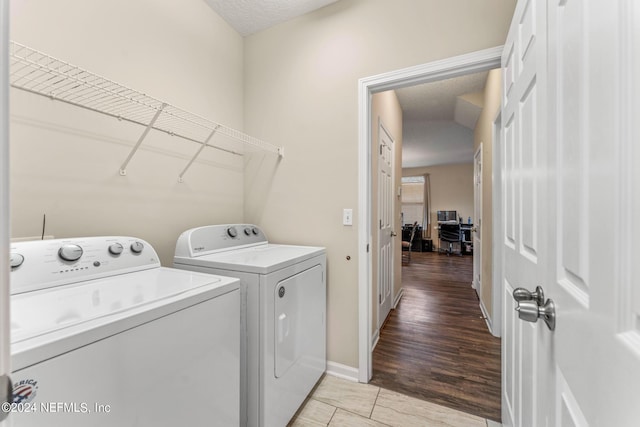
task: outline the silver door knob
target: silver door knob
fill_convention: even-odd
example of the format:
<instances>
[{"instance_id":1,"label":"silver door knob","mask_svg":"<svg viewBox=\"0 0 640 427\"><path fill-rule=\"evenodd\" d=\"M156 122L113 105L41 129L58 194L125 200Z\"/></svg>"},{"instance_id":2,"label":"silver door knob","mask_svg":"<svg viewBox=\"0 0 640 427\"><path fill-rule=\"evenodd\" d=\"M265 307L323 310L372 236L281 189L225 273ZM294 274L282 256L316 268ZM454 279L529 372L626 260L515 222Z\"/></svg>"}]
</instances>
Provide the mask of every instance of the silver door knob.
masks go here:
<instances>
[{"instance_id":1,"label":"silver door knob","mask_svg":"<svg viewBox=\"0 0 640 427\"><path fill-rule=\"evenodd\" d=\"M391 237L393 237L397 236L397 233L393 231L391 231Z\"/></svg>"},{"instance_id":2,"label":"silver door knob","mask_svg":"<svg viewBox=\"0 0 640 427\"><path fill-rule=\"evenodd\" d=\"M515 310L518 311L518 317L522 320L534 323L536 323L539 318L543 319L548 327L552 332L555 328L556 321L555 310L555 305L551 299L549 299L540 307L535 301L520 301Z\"/></svg>"},{"instance_id":3,"label":"silver door knob","mask_svg":"<svg viewBox=\"0 0 640 427\"><path fill-rule=\"evenodd\" d=\"M543 289L541 286L537 286L535 291L531 292L524 288L518 288L513 291L513 297L516 302L527 301L532 301L536 302L538 306L543 306L545 302Z\"/></svg>"}]
</instances>

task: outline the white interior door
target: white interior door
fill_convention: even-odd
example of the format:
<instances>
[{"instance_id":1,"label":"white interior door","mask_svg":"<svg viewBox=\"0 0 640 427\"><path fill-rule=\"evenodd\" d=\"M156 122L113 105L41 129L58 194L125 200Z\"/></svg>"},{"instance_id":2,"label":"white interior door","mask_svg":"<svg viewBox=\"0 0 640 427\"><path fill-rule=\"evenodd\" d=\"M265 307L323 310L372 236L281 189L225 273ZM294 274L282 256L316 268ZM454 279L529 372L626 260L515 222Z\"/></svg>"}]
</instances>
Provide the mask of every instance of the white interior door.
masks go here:
<instances>
[{"instance_id":1,"label":"white interior door","mask_svg":"<svg viewBox=\"0 0 640 427\"><path fill-rule=\"evenodd\" d=\"M503 164L503 261L502 276L504 288L503 371L503 423L508 426L637 426L640 418L640 270L638 266L640 229L633 219L640 214L640 152L637 119L640 115L640 6L636 1L520 0L516 10L503 55L504 93L502 116L504 137ZM556 326L552 332L543 322L529 323L519 319L513 310L516 305L510 293L518 286L532 290L539 284L556 305Z\"/></svg>"},{"instance_id":2,"label":"white interior door","mask_svg":"<svg viewBox=\"0 0 640 427\"><path fill-rule=\"evenodd\" d=\"M476 289L478 296L482 296L482 284L481 280L482 262L482 249L481 244L482 230L481 228L482 222L482 156L483 144L481 143L474 156L474 226L472 235L473 245L473 274L472 287Z\"/></svg>"},{"instance_id":3,"label":"white interior door","mask_svg":"<svg viewBox=\"0 0 640 427\"><path fill-rule=\"evenodd\" d=\"M8 82L9 66L8 54L9 48L9 0L0 0L0 376L5 379L0 380L0 400L4 402L7 387L3 384L10 372L10 338L9 333L10 329L9 304L10 299L9 292L9 239L10 235L9 220L9 109L8 98L9 86ZM0 427L9 426L10 421L2 421L5 413L0 411Z\"/></svg>"},{"instance_id":4,"label":"white interior door","mask_svg":"<svg viewBox=\"0 0 640 427\"><path fill-rule=\"evenodd\" d=\"M638 426L640 421L640 279L637 218L640 213L640 194L638 108L640 69L640 4L635 0L612 1L604 0L566 0L550 2L548 11L549 79L549 142L552 159L549 215L554 226L548 248L552 264L547 276L548 295L557 303L558 324L551 343L555 393L555 419L548 422L558 426Z\"/></svg>"},{"instance_id":5,"label":"white interior door","mask_svg":"<svg viewBox=\"0 0 640 427\"><path fill-rule=\"evenodd\" d=\"M378 318L378 329L382 326L391 309L392 301L393 261L394 257L393 246L394 227L396 223L394 216L394 155L393 138L380 121L379 128L378 171L378 208L379 226L378 293L379 297Z\"/></svg>"},{"instance_id":6,"label":"white interior door","mask_svg":"<svg viewBox=\"0 0 640 427\"><path fill-rule=\"evenodd\" d=\"M502 57L503 84L502 118L504 143L502 148L503 196L503 221L502 240L504 261L502 273L503 289L503 334L502 347L503 369L503 397L502 402L503 424L507 426L544 427L545 402L539 395L549 389L546 360L540 356L547 351L550 334L544 322L528 323L518 319L512 294L514 289L520 287L532 290L544 282L546 269L545 246L547 232L544 175L546 164L544 92L546 79L545 2L536 0L520 0L517 5Z\"/></svg>"}]
</instances>

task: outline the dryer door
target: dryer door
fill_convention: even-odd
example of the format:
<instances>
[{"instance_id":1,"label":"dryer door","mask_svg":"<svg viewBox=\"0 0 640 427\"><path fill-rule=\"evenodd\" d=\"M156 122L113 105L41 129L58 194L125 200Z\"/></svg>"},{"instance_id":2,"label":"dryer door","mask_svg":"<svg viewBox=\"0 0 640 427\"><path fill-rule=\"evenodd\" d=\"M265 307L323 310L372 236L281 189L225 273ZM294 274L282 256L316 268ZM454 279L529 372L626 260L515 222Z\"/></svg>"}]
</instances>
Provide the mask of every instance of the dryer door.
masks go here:
<instances>
[{"instance_id":1,"label":"dryer door","mask_svg":"<svg viewBox=\"0 0 640 427\"><path fill-rule=\"evenodd\" d=\"M275 377L280 378L296 363L308 366L315 366L324 351L325 327L324 323L325 299L323 281L323 268L319 264L313 267L279 282L275 289L274 299L275 365Z\"/></svg>"}]
</instances>

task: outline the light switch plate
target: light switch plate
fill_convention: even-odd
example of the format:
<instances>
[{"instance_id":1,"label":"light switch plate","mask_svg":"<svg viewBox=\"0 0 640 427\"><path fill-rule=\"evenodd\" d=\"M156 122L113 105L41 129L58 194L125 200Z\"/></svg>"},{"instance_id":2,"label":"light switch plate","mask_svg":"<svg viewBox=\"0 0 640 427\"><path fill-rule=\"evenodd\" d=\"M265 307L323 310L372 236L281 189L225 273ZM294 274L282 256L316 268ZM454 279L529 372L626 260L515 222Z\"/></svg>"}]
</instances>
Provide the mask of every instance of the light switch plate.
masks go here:
<instances>
[{"instance_id":1,"label":"light switch plate","mask_svg":"<svg viewBox=\"0 0 640 427\"><path fill-rule=\"evenodd\" d=\"M353 210L351 209L343 209L343 225L349 226L353 225Z\"/></svg>"}]
</instances>

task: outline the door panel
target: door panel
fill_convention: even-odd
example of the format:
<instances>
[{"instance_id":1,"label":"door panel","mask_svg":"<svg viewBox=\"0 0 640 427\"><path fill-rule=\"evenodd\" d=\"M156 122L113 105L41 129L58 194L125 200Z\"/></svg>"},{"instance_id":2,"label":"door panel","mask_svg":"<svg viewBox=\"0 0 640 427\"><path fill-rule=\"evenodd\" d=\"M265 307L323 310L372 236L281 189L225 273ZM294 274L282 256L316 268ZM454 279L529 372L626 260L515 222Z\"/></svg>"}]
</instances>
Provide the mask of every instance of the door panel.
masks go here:
<instances>
[{"instance_id":1,"label":"door panel","mask_svg":"<svg viewBox=\"0 0 640 427\"><path fill-rule=\"evenodd\" d=\"M378 173L379 181L378 194L379 205L378 209L379 219L379 260L378 291L379 297L378 328L380 328L388 315L390 311L392 303L393 259L393 237L395 225L393 203L394 194L393 190L394 174L394 154L393 139L381 122L379 128Z\"/></svg>"},{"instance_id":2,"label":"door panel","mask_svg":"<svg viewBox=\"0 0 640 427\"><path fill-rule=\"evenodd\" d=\"M545 22L544 16L546 8L544 2L530 1L518 2L502 59L504 72L504 97L502 110L504 139L502 154L503 182L503 255L504 311L505 333L503 337L503 351L506 356L503 360L504 383L503 394L503 425L508 426L539 427L545 425L544 419L548 403L539 395L547 390L550 379L544 375L548 361L543 357L545 340L540 338L545 332L545 324L524 322L518 319L515 302L511 296L514 288L523 287L532 291L542 282L547 265L541 250L546 241L546 199L540 187L544 179L545 157L544 135L545 129L544 93L540 93L545 81L545 31L540 28Z\"/></svg>"},{"instance_id":3,"label":"door panel","mask_svg":"<svg viewBox=\"0 0 640 427\"><path fill-rule=\"evenodd\" d=\"M587 119L588 101L586 97L586 78L584 45L576 44L575 35L585 33L585 10L588 6L587 2L568 0L560 7L551 8L557 11L557 20L551 33L555 35L558 52L553 72L557 77L557 111L558 117L555 128L558 141L562 141L557 157L559 188L557 200L558 216L558 242L561 248L558 261L561 268L558 279L559 283L572 295L587 308L589 304L587 252L589 235L581 231L589 229L589 218L586 204L588 196L586 174L588 170L587 159L587 147L583 142L588 126Z\"/></svg>"},{"instance_id":4,"label":"door panel","mask_svg":"<svg viewBox=\"0 0 640 427\"><path fill-rule=\"evenodd\" d=\"M555 425L559 427L586 427L589 425L585 418L579 405L572 391L560 371L555 373L557 378L556 387L556 404L557 412L555 421Z\"/></svg>"},{"instance_id":5,"label":"door panel","mask_svg":"<svg viewBox=\"0 0 640 427\"><path fill-rule=\"evenodd\" d=\"M524 92L520 101L519 112L521 121L520 140L520 154L522 175L521 180L521 201L522 205L520 222L522 239L520 251L522 255L529 258L533 263L537 263L538 244L537 239L538 219L537 212L538 188L536 172L538 166L537 157L537 143L538 139L536 123L537 105L536 98L537 86L534 79Z\"/></svg>"},{"instance_id":6,"label":"door panel","mask_svg":"<svg viewBox=\"0 0 640 427\"><path fill-rule=\"evenodd\" d=\"M504 197L505 211L503 216L505 225L505 240L504 244L511 249L515 249L515 223L516 215L515 211L516 205L515 192L515 188L513 179L505 179L504 184L505 188L503 189ZM514 172L515 152L515 116L507 117L506 124L504 129L505 137L503 160L503 165L504 177L513 176Z\"/></svg>"},{"instance_id":7,"label":"door panel","mask_svg":"<svg viewBox=\"0 0 640 427\"><path fill-rule=\"evenodd\" d=\"M512 297L513 288L506 279L503 285L504 292L503 295L503 334L502 357L502 365L503 369L502 382L503 397L502 402L502 418L506 425L513 426L515 418L516 399L518 394L516 382L516 370L519 365L516 360L517 349L514 331L517 319L513 314L515 311L516 305Z\"/></svg>"},{"instance_id":8,"label":"door panel","mask_svg":"<svg viewBox=\"0 0 640 427\"><path fill-rule=\"evenodd\" d=\"M483 145L481 142L474 156L474 222L473 245L474 249L473 262L473 279L472 284L480 298L482 294L482 213L483 207L482 202L483 198L482 187L483 183L482 181Z\"/></svg>"},{"instance_id":9,"label":"door panel","mask_svg":"<svg viewBox=\"0 0 640 427\"><path fill-rule=\"evenodd\" d=\"M633 65L640 52L634 38L640 21L637 1L608 2L604 0L592 1L565 0L550 3L549 22L550 120L550 144L555 162L552 173L558 185L552 187L552 211L556 212L555 243L548 248L555 267L549 274L549 294L558 305L558 326L553 337L557 391L557 425L599 425L636 426L640 415L637 399L640 394L640 353L637 346L625 344L626 334L639 326L631 313L633 296L640 286L640 282L632 273L639 258L633 236L634 219L638 214L638 194L632 191L638 177L634 171L638 165L631 162L638 143L637 118L633 96L639 74ZM616 390L615 396L607 390Z\"/></svg>"},{"instance_id":10,"label":"door panel","mask_svg":"<svg viewBox=\"0 0 640 427\"><path fill-rule=\"evenodd\" d=\"M640 4L634 0L611 1L550 0L546 2L519 1L503 55L504 78L503 129L505 139L501 162L504 173L502 183L504 316L503 357L503 423L508 426L636 426L640 416L640 306L640 244L640 227L634 219L640 215L640 153L638 123L640 101ZM556 330L550 331L543 322L527 323L516 318L511 291L518 286L531 290L542 284L547 298L552 298L556 306Z\"/></svg>"}]
</instances>

